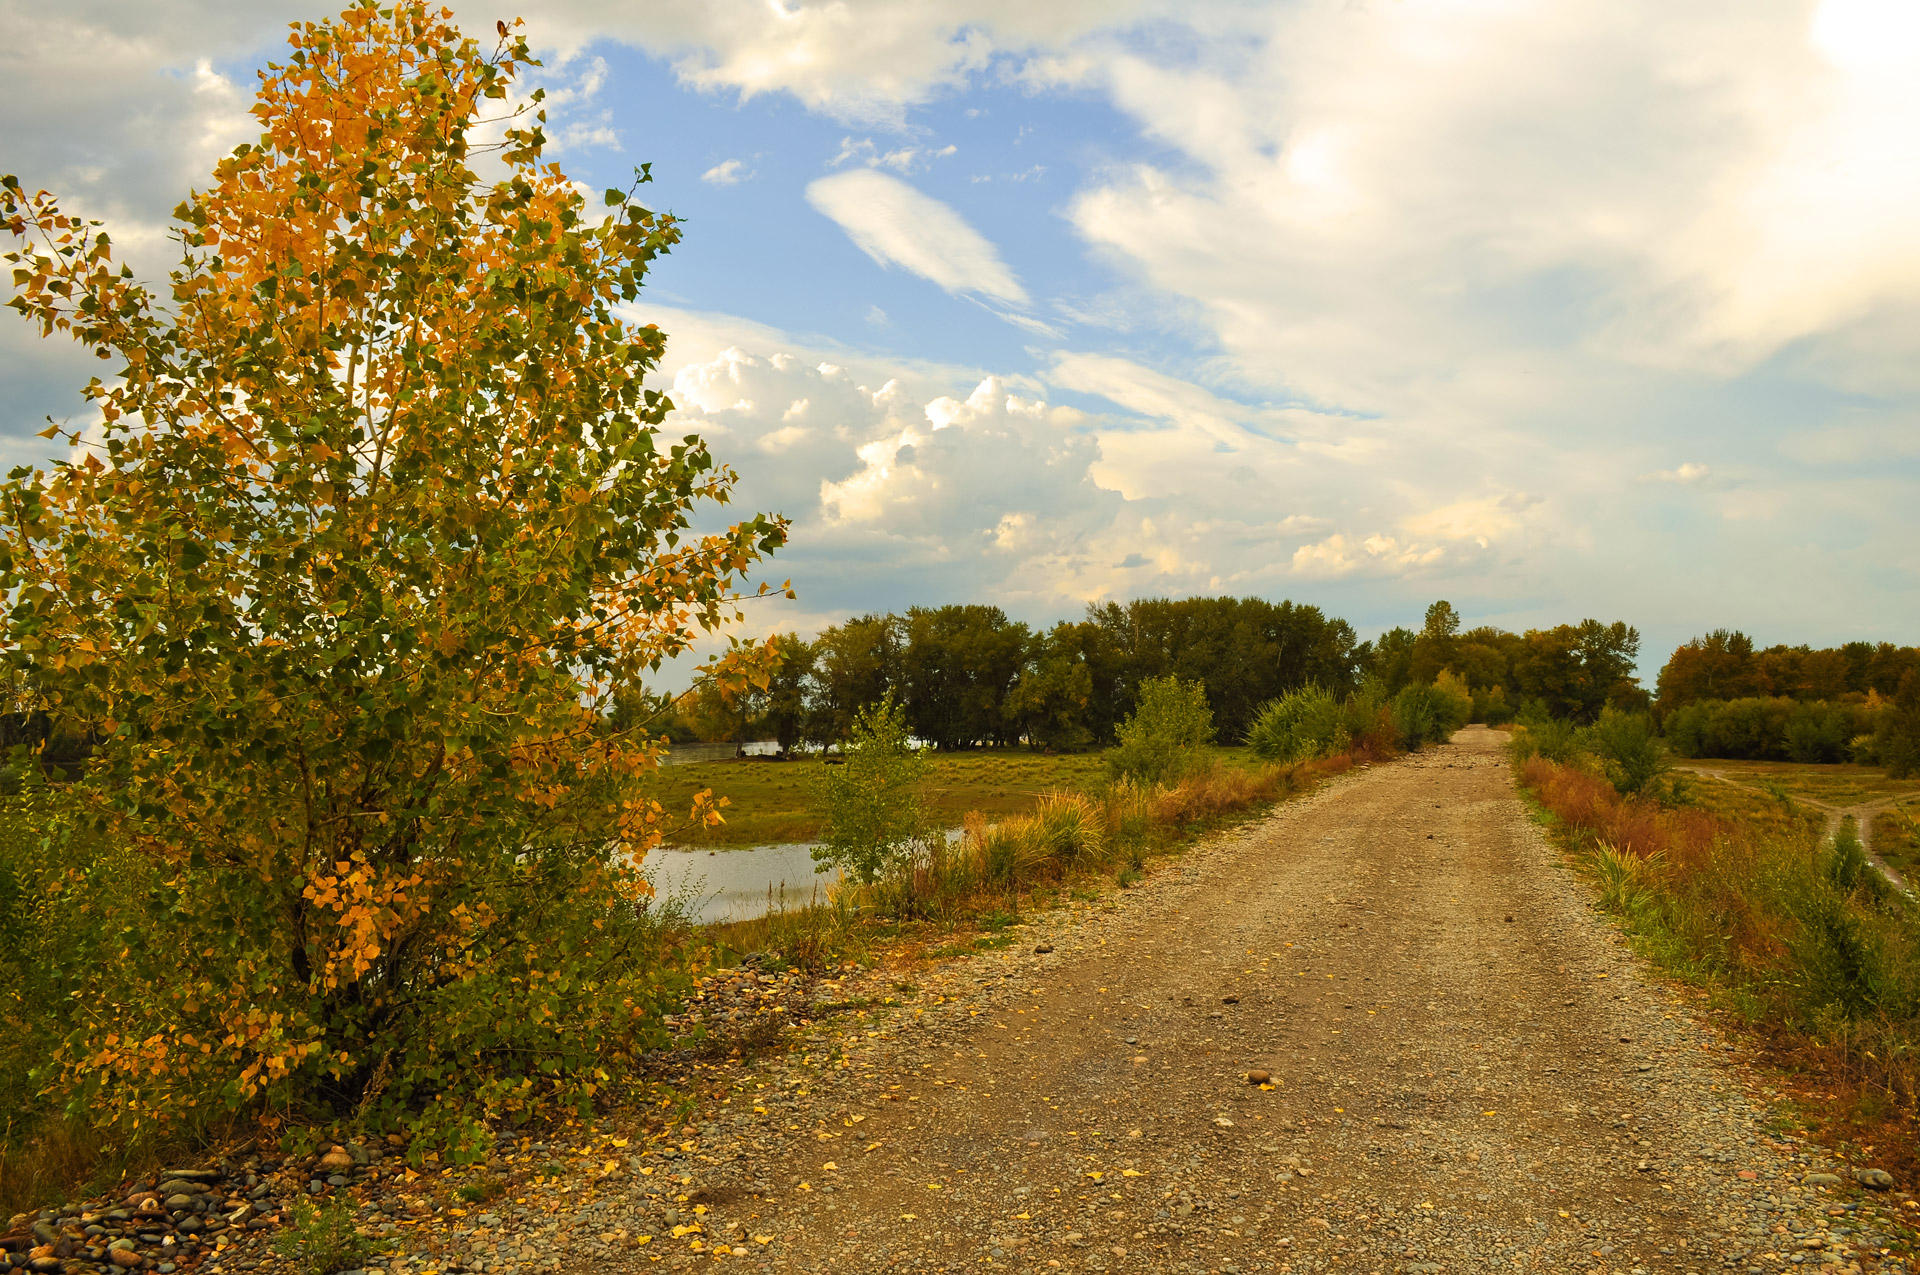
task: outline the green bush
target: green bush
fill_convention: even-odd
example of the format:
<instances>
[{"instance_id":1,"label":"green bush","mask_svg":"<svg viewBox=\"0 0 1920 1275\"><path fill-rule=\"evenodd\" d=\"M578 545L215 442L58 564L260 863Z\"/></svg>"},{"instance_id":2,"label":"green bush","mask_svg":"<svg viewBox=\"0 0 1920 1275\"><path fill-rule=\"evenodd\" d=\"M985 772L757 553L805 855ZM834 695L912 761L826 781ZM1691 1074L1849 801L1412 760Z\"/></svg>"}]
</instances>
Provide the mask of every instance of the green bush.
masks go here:
<instances>
[{"instance_id":1,"label":"green bush","mask_svg":"<svg viewBox=\"0 0 1920 1275\"><path fill-rule=\"evenodd\" d=\"M1569 722L1551 718L1540 718L1522 725L1515 733L1509 745L1509 751L1514 761L1523 762L1535 756L1563 765L1574 765L1587 753L1580 729Z\"/></svg>"},{"instance_id":2,"label":"green bush","mask_svg":"<svg viewBox=\"0 0 1920 1275\"><path fill-rule=\"evenodd\" d=\"M1394 697L1391 707L1391 717L1399 746L1409 751L1417 750L1428 743L1444 742L1470 719L1472 708L1471 698L1460 684L1443 673L1435 684L1423 686L1416 684L1405 687Z\"/></svg>"},{"instance_id":3,"label":"green bush","mask_svg":"<svg viewBox=\"0 0 1920 1275\"><path fill-rule=\"evenodd\" d=\"M1797 703L1788 715L1783 742L1787 759L1801 763L1837 763L1849 760L1851 741L1855 734L1856 715L1851 706L1821 702Z\"/></svg>"},{"instance_id":4,"label":"green bush","mask_svg":"<svg viewBox=\"0 0 1920 1275\"><path fill-rule=\"evenodd\" d=\"M1342 702L1322 686L1310 683L1269 702L1260 709L1245 741L1254 753L1264 759L1276 761L1304 761L1332 755L1345 750L1347 737L1343 724Z\"/></svg>"},{"instance_id":5,"label":"green bush","mask_svg":"<svg viewBox=\"0 0 1920 1275\"><path fill-rule=\"evenodd\" d=\"M1390 701L1384 681L1370 677L1363 682L1360 688L1348 696L1341 706L1340 729L1354 750L1379 755L1391 753L1397 745L1397 735L1392 721Z\"/></svg>"},{"instance_id":6,"label":"green bush","mask_svg":"<svg viewBox=\"0 0 1920 1275\"><path fill-rule=\"evenodd\" d=\"M911 862L926 828L920 798L928 764L923 752L910 744L904 711L890 692L881 700L855 712L842 764L822 768L817 794L825 824L821 843L811 851L822 872L836 866L865 885L897 872Z\"/></svg>"},{"instance_id":7,"label":"green bush","mask_svg":"<svg viewBox=\"0 0 1920 1275\"><path fill-rule=\"evenodd\" d=\"M1732 700L1705 700L1686 705L1668 714L1663 729L1672 752L1682 757L1751 760L1789 760L1806 763L1829 763L1858 759L1857 738L1870 723L1863 720L1862 710L1845 703L1750 697Z\"/></svg>"},{"instance_id":8,"label":"green bush","mask_svg":"<svg viewBox=\"0 0 1920 1275\"><path fill-rule=\"evenodd\" d=\"M1640 793L1668 769L1666 754L1647 716L1608 708L1603 710L1597 722L1584 733L1587 746L1601 762L1612 785L1622 795Z\"/></svg>"},{"instance_id":9,"label":"green bush","mask_svg":"<svg viewBox=\"0 0 1920 1275\"><path fill-rule=\"evenodd\" d=\"M1169 677L1148 679L1141 684L1137 709L1118 729L1119 744L1107 753L1108 768L1114 779L1126 778L1142 784L1175 782L1193 763L1199 751L1214 738L1214 724L1203 684Z\"/></svg>"}]
</instances>

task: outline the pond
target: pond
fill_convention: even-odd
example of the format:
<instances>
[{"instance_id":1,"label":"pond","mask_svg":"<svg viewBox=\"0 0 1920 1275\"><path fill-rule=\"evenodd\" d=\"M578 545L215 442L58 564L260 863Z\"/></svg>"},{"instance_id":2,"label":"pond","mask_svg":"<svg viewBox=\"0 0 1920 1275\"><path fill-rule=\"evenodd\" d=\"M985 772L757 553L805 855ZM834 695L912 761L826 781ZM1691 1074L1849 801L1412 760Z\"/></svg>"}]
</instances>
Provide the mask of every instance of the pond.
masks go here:
<instances>
[{"instance_id":1,"label":"pond","mask_svg":"<svg viewBox=\"0 0 1920 1275\"><path fill-rule=\"evenodd\" d=\"M794 908L825 902L829 885L839 878L836 872L816 873L810 843L790 843L720 851L657 849L648 855L642 866L660 898L684 898L689 916L698 923L752 919L765 914L774 907Z\"/></svg>"},{"instance_id":2,"label":"pond","mask_svg":"<svg viewBox=\"0 0 1920 1275\"><path fill-rule=\"evenodd\" d=\"M666 766L690 764L733 759L740 750L751 756L776 756L780 750L777 740L748 741L739 745L729 742L705 743L698 742L676 743L661 758L661 764Z\"/></svg>"}]
</instances>

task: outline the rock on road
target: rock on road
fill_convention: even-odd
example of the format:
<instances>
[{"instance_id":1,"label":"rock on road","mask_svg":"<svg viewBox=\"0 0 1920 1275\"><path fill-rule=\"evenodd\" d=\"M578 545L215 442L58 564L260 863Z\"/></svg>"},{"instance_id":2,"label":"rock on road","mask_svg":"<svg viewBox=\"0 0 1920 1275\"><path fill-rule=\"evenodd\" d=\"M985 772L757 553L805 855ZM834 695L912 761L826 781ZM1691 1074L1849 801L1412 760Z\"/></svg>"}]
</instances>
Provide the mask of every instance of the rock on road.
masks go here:
<instances>
[{"instance_id":1,"label":"rock on road","mask_svg":"<svg viewBox=\"0 0 1920 1275\"><path fill-rule=\"evenodd\" d=\"M1802 1181L1812 1171L1845 1172L1770 1135L1757 1083L1690 1000L1646 977L1518 800L1497 733L1475 728L1419 755L1357 771L1171 863L1130 893L1017 929L1022 946L948 964L916 1002L834 1040L819 1032L809 1062L778 1063L750 1078L679 1163L702 1201L704 1245L738 1246L740 1264L770 1271L1636 1271L1785 1270L1790 1263L1874 1270L1882 1242L1873 1210L1890 1199ZM638 1262L707 1260L664 1236Z\"/></svg>"}]
</instances>

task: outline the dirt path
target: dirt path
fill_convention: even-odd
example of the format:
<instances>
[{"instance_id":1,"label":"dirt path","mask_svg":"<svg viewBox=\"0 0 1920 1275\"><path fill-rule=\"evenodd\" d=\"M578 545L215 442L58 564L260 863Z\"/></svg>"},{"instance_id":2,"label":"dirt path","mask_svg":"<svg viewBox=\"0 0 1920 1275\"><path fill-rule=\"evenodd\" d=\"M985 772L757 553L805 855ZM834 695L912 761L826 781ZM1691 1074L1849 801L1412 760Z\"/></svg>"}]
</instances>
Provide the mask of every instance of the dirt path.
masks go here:
<instances>
[{"instance_id":1,"label":"dirt path","mask_svg":"<svg viewBox=\"0 0 1920 1275\"><path fill-rule=\"evenodd\" d=\"M755 1070L683 1148L636 1157L632 1194L576 1227L564 1270L683 1267L726 1249L724 1260L768 1272L1013 1271L1778 1271L1793 1263L1873 1269L1891 1196L1802 1179L1835 1168L1816 1150L1774 1140L1753 1082L1694 1005L1647 981L1518 802L1494 732L1467 730L1452 745L1356 773L1180 860L1113 904L1083 906L1020 929L1021 946L941 966L913 1002L813 1035L805 1052ZM883 994L897 973L847 981L843 994ZM1253 1070L1272 1073L1271 1088L1246 1083Z\"/></svg>"},{"instance_id":2,"label":"dirt path","mask_svg":"<svg viewBox=\"0 0 1920 1275\"><path fill-rule=\"evenodd\" d=\"M1856 835L1867 858L1897 889L1910 892L1912 888L1901 873L1885 861L1873 848L1874 816L1898 805L1899 798L1889 796L1847 806L1837 806L1804 796L1798 796L1790 799L1823 812L1827 818L1823 834L1829 842L1838 835L1846 819L1854 819ZM1775 795L1764 788L1745 783L1714 767L1695 764L1678 766L1677 769L1764 795Z\"/></svg>"}]
</instances>

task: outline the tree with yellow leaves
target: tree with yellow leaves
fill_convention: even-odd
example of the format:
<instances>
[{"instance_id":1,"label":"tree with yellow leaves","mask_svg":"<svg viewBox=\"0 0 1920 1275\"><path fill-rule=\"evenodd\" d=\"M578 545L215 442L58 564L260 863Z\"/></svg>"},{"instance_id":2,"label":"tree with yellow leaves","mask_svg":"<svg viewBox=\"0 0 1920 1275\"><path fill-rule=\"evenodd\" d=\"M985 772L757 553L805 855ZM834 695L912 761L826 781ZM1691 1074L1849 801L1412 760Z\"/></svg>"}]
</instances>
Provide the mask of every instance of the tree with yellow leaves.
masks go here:
<instances>
[{"instance_id":1,"label":"tree with yellow leaves","mask_svg":"<svg viewBox=\"0 0 1920 1275\"><path fill-rule=\"evenodd\" d=\"M294 27L289 57L261 74L258 143L240 146L175 213L181 260L159 294L114 265L108 235L6 176L0 210L16 243L13 306L45 334L65 333L120 367L84 390L100 421L72 435L74 458L45 470L15 470L0 493L0 651L58 719L89 730L93 756L61 804L71 833L99 838L151 876L149 914L95 918L125 947L127 973L67 1041L54 1085L112 1119L151 1120L195 1102L316 1101L399 1112L511 1107L552 1091L581 1097L611 1054L638 1044L650 1012L626 923L646 904L636 866L664 817L637 785L657 762L658 739L604 727L603 699L735 617L747 572L785 541L785 520L757 515L716 534L692 535L689 514L702 502L726 503L736 477L693 436L668 445L657 431L673 405L642 381L663 353L664 334L621 317L652 260L679 241L676 220L610 190L600 213L554 165L544 163L540 94L515 107L513 82L533 62L525 39L502 23L491 53L458 33L448 12L412 0ZM764 662L739 648L712 676L764 684Z\"/></svg>"}]
</instances>

